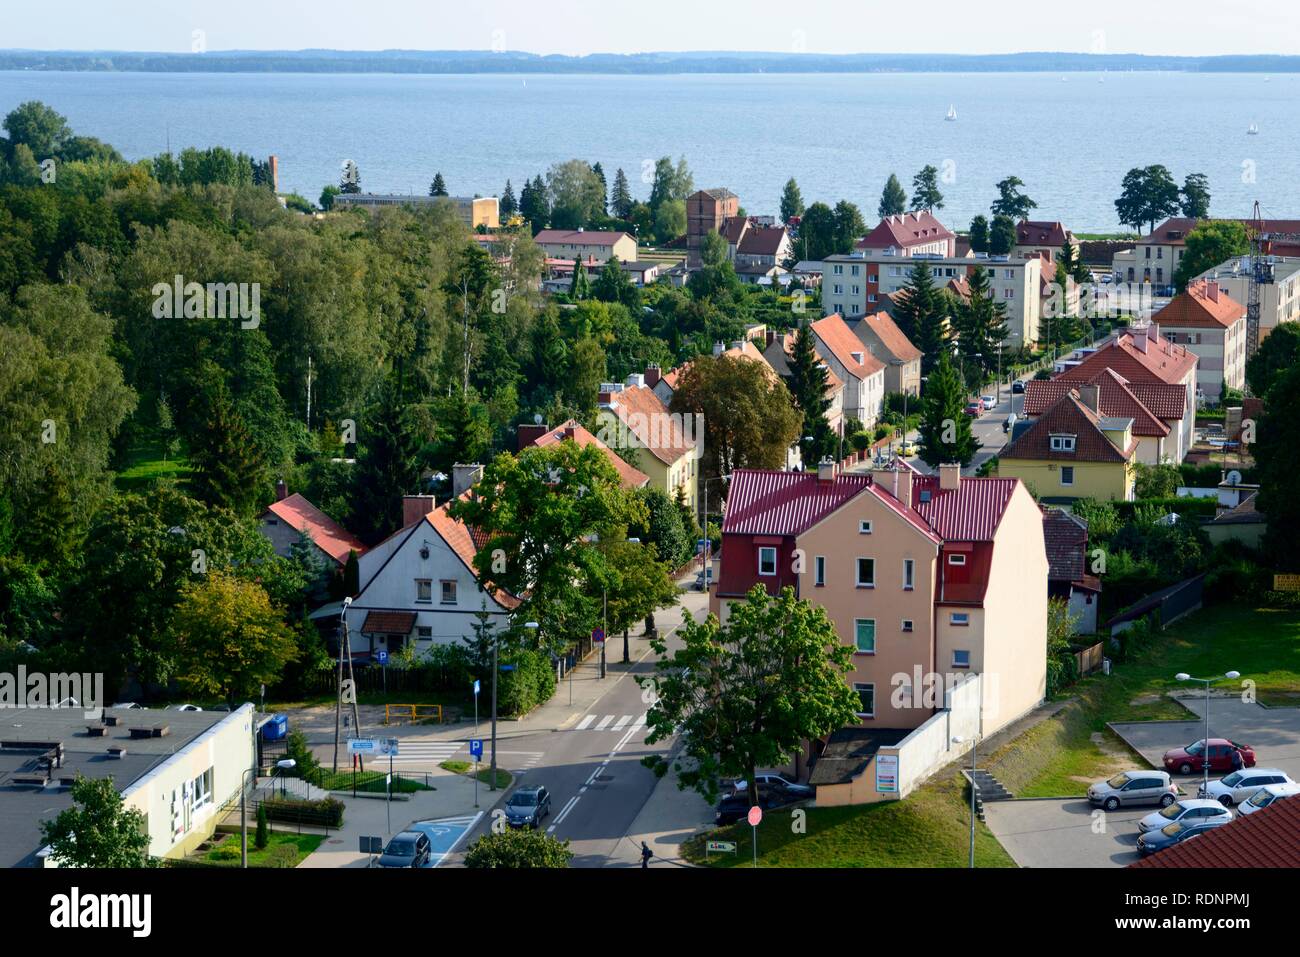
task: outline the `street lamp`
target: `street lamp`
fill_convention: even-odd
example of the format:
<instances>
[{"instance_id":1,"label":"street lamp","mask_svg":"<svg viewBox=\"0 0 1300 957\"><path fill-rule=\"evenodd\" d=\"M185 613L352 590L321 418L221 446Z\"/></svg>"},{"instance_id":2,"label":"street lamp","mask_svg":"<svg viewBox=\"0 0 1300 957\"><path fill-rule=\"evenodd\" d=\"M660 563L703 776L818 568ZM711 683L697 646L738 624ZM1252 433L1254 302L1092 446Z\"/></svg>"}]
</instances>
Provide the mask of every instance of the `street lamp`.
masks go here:
<instances>
[{"instance_id":1,"label":"street lamp","mask_svg":"<svg viewBox=\"0 0 1300 957\"><path fill-rule=\"evenodd\" d=\"M629 645L629 630L626 626L623 631L623 654L622 663L626 664L630 664ZM630 544L641 545L641 540L637 537L629 537L626 541Z\"/></svg>"},{"instance_id":2,"label":"street lamp","mask_svg":"<svg viewBox=\"0 0 1300 957\"><path fill-rule=\"evenodd\" d=\"M969 866L972 870L975 866L974 850L975 846L975 820L976 812L975 808L976 770L976 753L979 738L977 734L972 736L971 758L972 756L970 787L971 794L970 809L969 856ZM965 740L961 735L951 737L952 743L960 745Z\"/></svg>"},{"instance_id":3,"label":"street lamp","mask_svg":"<svg viewBox=\"0 0 1300 957\"><path fill-rule=\"evenodd\" d=\"M492 658L491 717L491 773L490 790L495 791L497 782L497 694L499 665L498 663L499 635L493 634ZM523 624L525 629L536 631L539 627L538 621L530 621Z\"/></svg>"},{"instance_id":4,"label":"street lamp","mask_svg":"<svg viewBox=\"0 0 1300 957\"><path fill-rule=\"evenodd\" d=\"M283 798L285 794L285 788L284 781L286 772L296 767L296 760L292 758L288 758L280 760L276 763L275 770L280 772L281 786L281 797ZM272 791L273 789L273 780L272 782Z\"/></svg>"},{"instance_id":5,"label":"street lamp","mask_svg":"<svg viewBox=\"0 0 1300 957\"><path fill-rule=\"evenodd\" d=\"M1203 766L1203 790L1208 793L1210 724L1209 720L1210 708L1210 684L1220 678L1197 678L1181 672L1175 675L1176 680L1183 681L1194 681L1203 683L1205 687L1205 736L1203 744L1202 760ZM1232 680L1240 677L1240 673L1236 671L1227 671L1222 677Z\"/></svg>"},{"instance_id":6,"label":"street lamp","mask_svg":"<svg viewBox=\"0 0 1300 957\"><path fill-rule=\"evenodd\" d=\"M247 868L247 823L246 810L247 778L248 774L257 772L258 768L255 766L244 770L241 779L240 807L241 819L241 868Z\"/></svg>"}]
</instances>

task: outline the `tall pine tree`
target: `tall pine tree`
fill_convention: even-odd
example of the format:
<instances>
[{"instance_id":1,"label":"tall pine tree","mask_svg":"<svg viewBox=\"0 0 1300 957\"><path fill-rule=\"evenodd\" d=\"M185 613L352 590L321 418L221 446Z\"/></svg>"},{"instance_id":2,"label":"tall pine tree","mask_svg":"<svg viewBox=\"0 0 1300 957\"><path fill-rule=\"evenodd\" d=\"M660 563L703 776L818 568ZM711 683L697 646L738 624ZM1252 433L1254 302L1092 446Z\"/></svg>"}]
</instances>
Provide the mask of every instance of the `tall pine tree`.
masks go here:
<instances>
[{"instance_id":1,"label":"tall pine tree","mask_svg":"<svg viewBox=\"0 0 1300 957\"><path fill-rule=\"evenodd\" d=\"M448 196L448 191L445 182L441 173L437 172L430 186L429 193L430 196Z\"/></svg>"},{"instance_id":2,"label":"tall pine tree","mask_svg":"<svg viewBox=\"0 0 1300 957\"><path fill-rule=\"evenodd\" d=\"M190 457L193 470L190 483L195 496L211 505L227 508L241 514L247 514L257 502L266 479L265 466L245 422L235 409L225 384L217 383L209 388L199 434L193 438Z\"/></svg>"},{"instance_id":3,"label":"tall pine tree","mask_svg":"<svg viewBox=\"0 0 1300 957\"><path fill-rule=\"evenodd\" d=\"M607 195L608 197L608 183L601 163L598 161L591 167L593 172L599 180L601 185L601 199L599 205L599 210L601 214L607 214L608 210Z\"/></svg>"},{"instance_id":4,"label":"tall pine tree","mask_svg":"<svg viewBox=\"0 0 1300 957\"><path fill-rule=\"evenodd\" d=\"M835 439L826 416L831 401L826 397L827 383L826 369L815 348L814 335L808 323L803 323L796 332L788 363L790 371L789 390L795 406L803 414L803 426L800 433L799 445L805 467L815 467L822 457L833 452Z\"/></svg>"},{"instance_id":5,"label":"tall pine tree","mask_svg":"<svg viewBox=\"0 0 1300 957\"><path fill-rule=\"evenodd\" d=\"M946 463L958 463L965 467L970 463L979 447L971 432L971 419L964 411L966 392L957 371L945 353L940 356L936 365L926 381L922 396L920 433L921 437L920 456L932 469Z\"/></svg>"},{"instance_id":6,"label":"tall pine tree","mask_svg":"<svg viewBox=\"0 0 1300 957\"><path fill-rule=\"evenodd\" d=\"M620 219L627 219L631 213L634 203L630 190L627 177L623 169L619 168L616 172L610 199L610 213Z\"/></svg>"},{"instance_id":7,"label":"tall pine tree","mask_svg":"<svg viewBox=\"0 0 1300 957\"><path fill-rule=\"evenodd\" d=\"M891 216L903 214L906 210L906 194L896 176L891 173L883 190L877 213L882 219Z\"/></svg>"},{"instance_id":8,"label":"tall pine tree","mask_svg":"<svg viewBox=\"0 0 1300 957\"><path fill-rule=\"evenodd\" d=\"M518 208L516 197L511 183L508 179L506 185L499 202L499 212L502 220L506 220L515 214Z\"/></svg>"},{"instance_id":9,"label":"tall pine tree","mask_svg":"<svg viewBox=\"0 0 1300 957\"><path fill-rule=\"evenodd\" d=\"M780 202L780 217L781 223L789 223L791 219L802 216L805 208L801 192L795 179L791 177L784 186Z\"/></svg>"},{"instance_id":10,"label":"tall pine tree","mask_svg":"<svg viewBox=\"0 0 1300 957\"><path fill-rule=\"evenodd\" d=\"M922 374L926 375L933 368L940 354L946 350L945 318L947 299L943 292L935 287L928 262L919 259L912 268L893 316L899 327L916 348L922 352Z\"/></svg>"},{"instance_id":11,"label":"tall pine tree","mask_svg":"<svg viewBox=\"0 0 1300 957\"><path fill-rule=\"evenodd\" d=\"M1005 305L995 297L990 285L990 274L981 266L977 266L968 278L969 298L966 302L957 304L954 310L953 323L964 370L972 387L983 382L990 371L997 368L998 349L1008 336Z\"/></svg>"}]
</instances>

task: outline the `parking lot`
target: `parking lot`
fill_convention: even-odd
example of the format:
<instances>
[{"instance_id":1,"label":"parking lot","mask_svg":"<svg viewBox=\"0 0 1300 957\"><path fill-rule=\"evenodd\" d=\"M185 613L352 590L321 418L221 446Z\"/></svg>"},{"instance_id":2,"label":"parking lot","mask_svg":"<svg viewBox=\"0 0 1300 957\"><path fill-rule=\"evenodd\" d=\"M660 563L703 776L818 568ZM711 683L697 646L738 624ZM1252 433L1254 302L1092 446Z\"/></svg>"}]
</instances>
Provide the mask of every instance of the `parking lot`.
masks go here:
<instances>
[{"instance_id":1,"label":"parking lot","mask_svg":"<svg viewBox=\"0 0 1300 957\"><path fill-rule=\"evenodd\" d=\"M1136 808L1097 814L1084 798L993 802L984 806L988 826L1017 864L1024 867L1122 867L1138 859L1136 821L1157 808ZM1278 767L1300 782L1300 708L1264 708L1232 698L1212 698L1210 704L1210 737L1224 737L1253 747L1257 755L1256 767ZM1205 737L1204 698L1182 700L1195 716L1185 721L1130 722L1112 725L1115 731L1154 767L1162 768L1163 753ZM1186 797L1194 797L1201 775L1173 776Z\"/></svg>"}]
</instances>

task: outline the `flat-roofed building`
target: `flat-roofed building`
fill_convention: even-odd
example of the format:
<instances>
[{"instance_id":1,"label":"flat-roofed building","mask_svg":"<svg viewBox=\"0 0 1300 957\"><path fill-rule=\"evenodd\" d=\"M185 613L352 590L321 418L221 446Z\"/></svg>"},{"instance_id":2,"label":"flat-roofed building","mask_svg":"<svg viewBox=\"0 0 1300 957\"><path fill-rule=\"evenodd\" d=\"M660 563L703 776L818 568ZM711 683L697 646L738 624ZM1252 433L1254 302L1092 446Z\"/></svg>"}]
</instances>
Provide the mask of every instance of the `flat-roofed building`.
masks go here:
<instances>
[{"instance_id":1,"label":"flat-roofed building","mask_svg":"<svg viewBox=\"0 0 1300 957\"><path fill-rule=\"evenodd\" d=\"M439 203L451 203L462 222L472 229L481 226L490 229L500 228L499 201L497 197L462 197L361 193L350 194L340 193L334 197L334 208L376 208L388 206L432 206Z\"/></svg>"}]
</instances>

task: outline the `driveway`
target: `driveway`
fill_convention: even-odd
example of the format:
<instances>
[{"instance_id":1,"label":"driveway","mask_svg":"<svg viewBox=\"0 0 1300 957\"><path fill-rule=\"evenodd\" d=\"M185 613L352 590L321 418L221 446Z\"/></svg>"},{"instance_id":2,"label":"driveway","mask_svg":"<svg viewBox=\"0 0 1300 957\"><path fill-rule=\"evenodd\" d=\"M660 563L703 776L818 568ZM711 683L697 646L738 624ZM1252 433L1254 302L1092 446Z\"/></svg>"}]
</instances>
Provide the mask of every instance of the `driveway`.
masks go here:
<instances>
[{"instance_id":1,"label":"driveway","mask_svg":"<svg viewBox=\"0 0 1300 957\"><path fill-rule=\"evenodd\" d=\"M1140 858L1135 848L1137 836L1136 821L1158 808L1124 809L1111 813L1092 808L1085 799L1034 799L991 802L984 805L987 825L1016 863L1022 867L1123 867Z\"/></svg>"},{"instance_id":2,"label":"driveway","mask_svg":"<svg viewBox=\"0 0 1300 957\"><path fill-rule=\"evenodd\" d=\"M1265 708L1257 704L1244 703L1238 698L1215 697L1210 700L1210 737L1223 737L1254 747L1259 767L1275 767L1285 771L1294 779L1300 780L1300 708ZM1116 733L1158 769L1163 767L1162 757L1167 750L1184 746L1205 736L1205 698L1180 698L1181 703L1199 717L1183 721L1132 722L1112 724ZM1176 774L1176 780L1186 788L1189 781L1194 787L1195 781Z\"/></svg>"}]
</instances>

